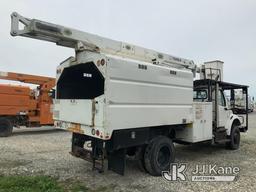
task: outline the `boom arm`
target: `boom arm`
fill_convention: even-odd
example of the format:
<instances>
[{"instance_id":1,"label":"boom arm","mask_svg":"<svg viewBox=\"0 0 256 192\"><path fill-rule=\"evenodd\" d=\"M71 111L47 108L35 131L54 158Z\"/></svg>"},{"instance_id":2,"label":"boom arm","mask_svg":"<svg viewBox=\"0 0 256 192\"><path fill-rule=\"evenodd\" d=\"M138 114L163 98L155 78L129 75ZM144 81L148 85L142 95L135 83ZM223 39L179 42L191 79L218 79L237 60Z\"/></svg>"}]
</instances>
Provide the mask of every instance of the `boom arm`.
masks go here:
<instances>
[{"instance_id":1,"label":"boom arm","mask_svg":"<svg viewBox=\"0 0 256 192\"><path fill-rule=\"evenodd\" d=\"M15 12L11 16L12 21L11 26L11 36L22 36L42 40L53 42L58 45L73 48L77 50L86 49L112 55L117 55L122 57L126 57L131 59L135 59L152 63L157 64L170 66L180 68L186 68L190 69L195 72L196 66L193 61L173 56L130 44L113 40L95 35L85 32L50 23L34 19L29 19L22 16ZM19 29L19 25L21 23L24 25L24 29Z\"/></svg>"},{"instance_id":2,"label":"boom arm","mask_svg":"<svg viewBox=\"0 0 256 192\"><path fill-rule=\"evenodd\" d=\"M55 78L46 77L40 76L31 75L18 73L8 72L1 72L0 70L0 79L16 81L33 84L40 85L42 90L46 90L44 91L51 90L55 85Z\"/></svg>"}]
</instances>

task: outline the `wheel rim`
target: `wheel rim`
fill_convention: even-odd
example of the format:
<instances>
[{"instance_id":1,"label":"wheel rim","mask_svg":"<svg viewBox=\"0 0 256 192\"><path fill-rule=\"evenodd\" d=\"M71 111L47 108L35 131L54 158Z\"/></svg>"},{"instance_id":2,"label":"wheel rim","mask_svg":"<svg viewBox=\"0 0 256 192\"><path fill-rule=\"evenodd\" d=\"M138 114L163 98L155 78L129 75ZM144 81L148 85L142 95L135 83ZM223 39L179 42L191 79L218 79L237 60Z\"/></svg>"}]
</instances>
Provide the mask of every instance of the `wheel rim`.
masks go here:
<instances>
[{"instance_id":1,"label":"wheel rim","mask_svg":"<svg viewBox=\"0 0 256 192\"><path fill-rule=\"evenodd\" d=\"M157 158L157 162L159 166L160 167L164 168L164 167L168 166L170 162L171 154L169 147L165 146L162 146L159 151L158 154Z\"/></svg>"}]
</instances>

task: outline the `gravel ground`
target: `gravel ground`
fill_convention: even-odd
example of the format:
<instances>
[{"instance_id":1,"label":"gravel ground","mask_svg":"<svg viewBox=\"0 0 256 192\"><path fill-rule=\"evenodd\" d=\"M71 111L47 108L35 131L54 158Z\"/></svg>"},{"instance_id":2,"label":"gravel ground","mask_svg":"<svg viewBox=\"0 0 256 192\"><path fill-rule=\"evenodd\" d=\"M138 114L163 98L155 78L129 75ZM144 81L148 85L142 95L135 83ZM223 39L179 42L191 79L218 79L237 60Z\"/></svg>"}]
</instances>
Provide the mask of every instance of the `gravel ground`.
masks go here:
<instances>
[{"instance_id":1,"label":"gravel ground","mask_svg":"<svg viewBox=\"0 0 256 192\"><path fill-rule=\"evenodd\" d=\"M199 144L187 146L180 145L176 145L176 161L179 162L187 163L188 167L187 173L188 177L197 164L210 164L220 166L230 165L240 167L240 172L235 182L193 182L189 181L177 182L170 182L166 181L161 177L153 177L140 171L137 166L136 162L128 159L125 176L121 176L110 171L101 174L91 170L91 164L83 160L73 157L69 154L70 146L71 133L51 128L46 128L22 129L16 130L12 137L4 138L0 138L0 175L49 175L57 178L63 182L72 182L79 181L91 188L105 187L105 189L116 191L255 191L256 185L256 120L256 113L249 114L249 131L242 135L240 149L236 151L227 150L222 146L210 146L207 144Z\"/></svg>"}]
</instances>

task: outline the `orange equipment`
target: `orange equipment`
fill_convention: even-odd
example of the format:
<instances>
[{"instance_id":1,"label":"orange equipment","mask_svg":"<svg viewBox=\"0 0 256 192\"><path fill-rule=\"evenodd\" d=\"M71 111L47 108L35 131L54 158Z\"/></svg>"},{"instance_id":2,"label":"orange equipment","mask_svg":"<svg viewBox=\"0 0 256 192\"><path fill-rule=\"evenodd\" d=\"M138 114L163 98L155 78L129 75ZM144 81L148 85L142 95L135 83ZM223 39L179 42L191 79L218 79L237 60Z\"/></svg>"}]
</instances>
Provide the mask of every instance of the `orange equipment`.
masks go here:
<instances>
[{"instance_id":1,"label":"orange equipment","mask_svg":"<svg viewBox=\"0 0 256 192\"><path fill-rule=\"evenodd\" d=\"M53 125L52 112L51 108L53 102L54 92L53 88L55 85L55 78L16 73L8 72L0 72L0 79L10 80L39 85L36 90L34 90L27 86L17 86L4 84L0 84L0 136L9 136L12 132L13 126L17 127L22 126L33 127L31 126Z\"/></svg>"}]
</instances>

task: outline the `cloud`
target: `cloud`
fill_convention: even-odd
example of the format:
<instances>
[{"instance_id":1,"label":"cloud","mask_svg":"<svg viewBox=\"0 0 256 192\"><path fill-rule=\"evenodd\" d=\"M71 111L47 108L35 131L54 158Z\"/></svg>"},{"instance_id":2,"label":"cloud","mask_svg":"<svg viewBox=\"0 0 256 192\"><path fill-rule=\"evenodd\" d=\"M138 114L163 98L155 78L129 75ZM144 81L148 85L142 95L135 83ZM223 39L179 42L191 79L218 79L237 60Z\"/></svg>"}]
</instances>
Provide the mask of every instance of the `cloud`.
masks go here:
<instances>
[{"instance_id":1,"label":"cloud","mask_svg":"<svg viewBox=\"0 0 256 192\"><path fill-rule=\"evenodd\" d=\"M127 1L107 0L76 0L72 1L66 0L46 1L20 0L0 1L0 7L1 25L0 29L1 55L1 70L29 73L53 76L55 75L56 67L60 62L74 53L72 49L59 47L51 43L25 38L19 37L14 38L9 35L10 27L10 16L11 12L16 11L27 17L35 18L79 29L85 31L122 41L128 42L142 46L193 60L197 63L201 63L205 61L219 59L224 61L224 80L231 82L245 84L250 84L250 93L256 96L256 67L255 63L256 43L256 26L254 20L256 17L256 1L250 0L222 0L209 1L201 0L189 1L181 0L177 1L169 0L142 0L138 1L134 0Z\"/></svg>"}]
</instances>

